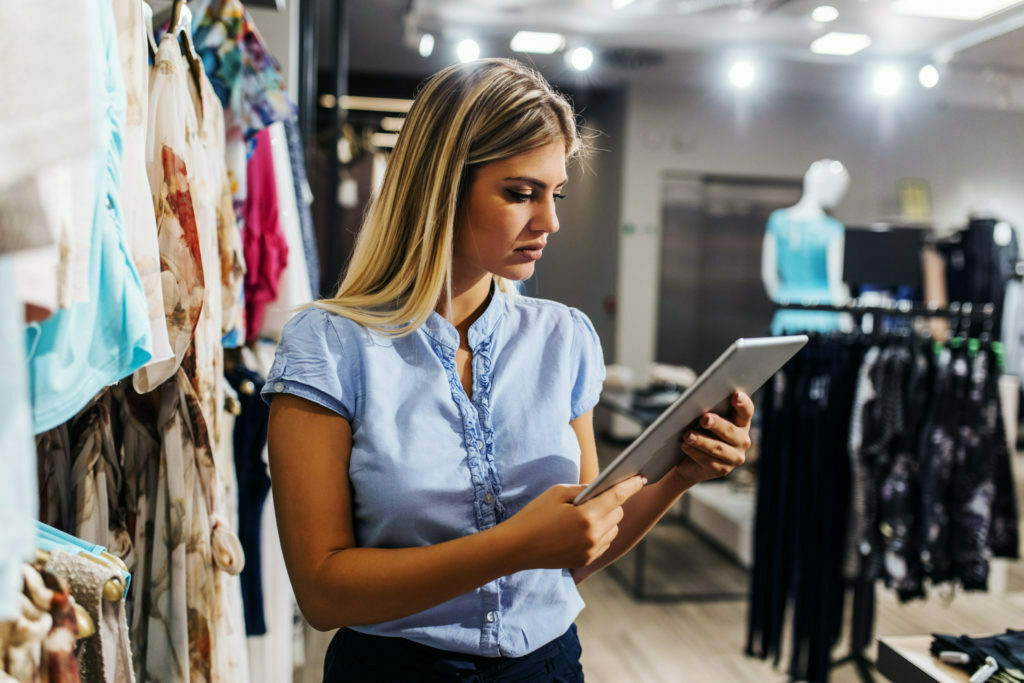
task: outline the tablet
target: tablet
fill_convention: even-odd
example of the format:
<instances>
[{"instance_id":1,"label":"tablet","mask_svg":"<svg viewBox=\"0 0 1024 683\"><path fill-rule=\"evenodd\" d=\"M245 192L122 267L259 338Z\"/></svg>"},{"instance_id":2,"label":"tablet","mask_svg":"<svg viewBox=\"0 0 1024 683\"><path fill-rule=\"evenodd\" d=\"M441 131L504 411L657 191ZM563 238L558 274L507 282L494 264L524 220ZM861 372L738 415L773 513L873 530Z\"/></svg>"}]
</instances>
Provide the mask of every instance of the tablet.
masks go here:
<instances>
[{"instance_id":1,"label":"tablet","mask_svg":"<svg viewBox=\"0 0 1024 683\"><path fill-rule=\"evenodd\" d=\"M808 337L803 335L777 337L738 339L670 406L650 425L585 489L575 499L575 504L580 504L624 480L638 474L646 476L649 482L656 482L681 460L683 455L680 449L680 435L708 411L727 416L730 409L730 400L734 392L740 390L751 396L807 343Z\"/></svg>"}]
</instances>

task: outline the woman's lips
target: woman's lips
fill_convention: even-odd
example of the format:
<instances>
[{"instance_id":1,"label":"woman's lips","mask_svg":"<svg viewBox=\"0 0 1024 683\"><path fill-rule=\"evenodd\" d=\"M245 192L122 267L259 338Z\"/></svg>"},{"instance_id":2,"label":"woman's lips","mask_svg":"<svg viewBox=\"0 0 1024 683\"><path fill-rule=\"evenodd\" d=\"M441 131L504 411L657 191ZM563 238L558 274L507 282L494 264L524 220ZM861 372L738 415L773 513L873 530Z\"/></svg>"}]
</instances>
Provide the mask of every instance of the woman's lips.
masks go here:
<instances>
[{"instance_id":1,"label":"woman's lips","mask_svg":"<svg viewBox=\"0 0 1024 683\"><path fill-rule=\"evenodd\" d=\"M543 248L521 248L514 251L518 254L526 261L536 261L540 259L542 255Z\"/></svg>"}]
</instances>

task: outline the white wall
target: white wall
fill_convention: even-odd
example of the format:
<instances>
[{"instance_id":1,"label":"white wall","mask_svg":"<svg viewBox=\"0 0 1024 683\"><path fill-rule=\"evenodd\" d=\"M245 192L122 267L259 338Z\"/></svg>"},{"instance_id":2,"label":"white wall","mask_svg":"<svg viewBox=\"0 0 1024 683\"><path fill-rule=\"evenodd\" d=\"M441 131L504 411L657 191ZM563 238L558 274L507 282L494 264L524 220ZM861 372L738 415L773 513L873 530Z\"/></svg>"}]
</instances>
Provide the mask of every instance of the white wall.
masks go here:
<instances>
[{"instance_id":1,"label":"white wall","mask_svg":"<svg viewBox=\"0 0 1024 683\"><path fill-rule=\"evenodd\" d=\"M732 174L800 177L813 160L825 157L839 158L849 167L852 178L851 189L836 213L846 224L863 224L894 217L898 212L897 182L903 177L925 178L931 186L935 222L941 227L963 224L971 207L997 198L1007 219L1024 228L1024 113L957 109L940 110L903 101L884 107L861 98L836 98L758 93L750 101L738 102L733 95L709 90L686 90L634 85L627 100L619 245L618 294L615 359L641 373L654 358L656 335L662 174L669 170ZM636 227L632 233L621 228L628 224Z\"/></svg>"}]
</instances>

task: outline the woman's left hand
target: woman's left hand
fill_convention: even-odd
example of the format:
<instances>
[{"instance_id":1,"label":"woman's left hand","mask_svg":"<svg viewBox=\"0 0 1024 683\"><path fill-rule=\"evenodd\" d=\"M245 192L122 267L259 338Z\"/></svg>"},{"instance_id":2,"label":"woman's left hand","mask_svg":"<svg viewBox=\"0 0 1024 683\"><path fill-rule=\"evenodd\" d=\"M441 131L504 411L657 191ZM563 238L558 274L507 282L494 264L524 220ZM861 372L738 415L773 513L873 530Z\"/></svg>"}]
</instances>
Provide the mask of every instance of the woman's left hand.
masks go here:
<instances>
[{"instance_id":1,"label":"woman's left hand","mask_svg":"<svg viewBox=\"0 0 1024 683\"><path fill-rule=\"evenodd\" d=\"M682 434L681 449L685 456L675 467L676 471L685 481L693 483L725 476L744 463L747 451L752 444L749 435L751 419L754 413L754 405L750 397L741 392L735 392L731 401L733 408L728 418L711 413L704 414L699 423L704 433L696 429L686 431Z\"/></svg>"}]
</instances>

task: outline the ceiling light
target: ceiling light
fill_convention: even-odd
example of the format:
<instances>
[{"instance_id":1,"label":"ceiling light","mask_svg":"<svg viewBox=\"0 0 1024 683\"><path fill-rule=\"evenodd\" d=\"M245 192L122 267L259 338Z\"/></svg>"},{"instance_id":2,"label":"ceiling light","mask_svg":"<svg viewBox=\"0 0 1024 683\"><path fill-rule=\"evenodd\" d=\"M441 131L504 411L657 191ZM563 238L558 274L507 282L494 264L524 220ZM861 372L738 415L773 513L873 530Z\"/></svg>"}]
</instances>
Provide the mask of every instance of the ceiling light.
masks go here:
<instances>
[{"instance_id":1,"label":"ceiling light","mask_svg":"<svg viewBox=\"0 0 1024 683\"><path fill-rule=\"evenodd\" d=\"M810 47L811 51L818 54L849 56L861 51L870 46L872 42L870 36L863 34L836 32L830 32L814 41Z\"/></svg>"},{"instance_id":2,"label":"ceiling light","mask_svg":"<svg viewBox=\"0 0 1024 683\"><path fill-rule=\"evenodd\" d=\"M594 61L594 56L592 51L586 47L578 47L569 52L569 62L572 67L579 71L586 71L591 67Z\"/></svg>"},{"instance_id":3,"label":"ceiling light","mask_svg":"<svg viewBox=\"0 0 1024 683\"><path fill-rule=\"evenodd\" d=\"M745 61L738 61L731 66L728 76L729 80L733 87L740 89L747 89L754 83L756 76L756 71L752 63Z\"/></svg>"},{"instance_id":4,"label":"ceiling light","mask_svg":"<svg viewBox=\"0 0 1024 683\"><path fill-rule=\"evenodd\" d=\"M891 5L891 9L895 12L910 15L968 21L976 21L1018 4L1022 0L894 0Z\"/></svg>"},{"instance_id":5,"label":"ceiling light","mask_svg":"<svg viewBox=\"0 0 1024 683\"><path fill-rule=\"evenodd\" d=\"M459 42L456 49L456 52L459 59L463 63L475 60L479 57L480 51L479 45L475 40L466 38Z\"/></svg>"},{"instance_id":6,"label":"ceiling light","mask_svg":"<svg viewBox=\"0 0 1024 683\"><path fill-rule=\"evenodd\" d=\"M930 89L934 87L938 84L940 77L938 70L934 65L929 64L921 68L919 72L919 81L923 87Z\"/></svg>"},{"instance_id":7,"label":"ceiling light","mask_svg":"<svg viewBox=\"0 0 1024 683\"><path fill-rule=\"evenodd\" d=\"M397 132L401 130L404 124L405 118L403 117L394 117L386 116L381 118L380 124L381 128L385 131Z\"/></svg>"},{"instance_id":8,"label":"ceiling light","mask_svg":"<svg viewBox=\"0 0 1024 683\"><path fill-rule=\"evenodd\" d=\"M626 7L633 3L636 0L612 0L612 5L613 9L621 9Z\"/></svg>"},{"instance_id":9,"label":"ceiling light","mask_svg":"<svg viewBox=\"0 0 1024 683\"><path fill-rule=\"evenodd\" d=\"M822 23L829 23L834 21L838 18L839 14L838 10L834 7L829 5L822 5L813 10L812 14L812 18L815 22Z\"/></svg>"},{"instance_id":10,"label":"ceiling light","mask_svg":"<svg viewBox=\"0 0 1024 683\"><path fill-rule=\"evenodd\" d=\"M885 98L890 98L896 95L902 87L902 76L898 69L894 67L881 67L875 74L873 80L873 89L878 96Z\"/></svg>"},{"instance_id":11,"label":"ceiling light","mask_svg":"<svg viewBox=\"0 0 1024 683\"><path fill-rule=\"evenodd\" d=\"M359 96L342 96L340 104L341 108L348 110L353 110L377 112L406 113L410 110L413 101L408 99L386 98Z\"/></svg>"},{"instance_id":12,"label":"ceiling light","mask_svg":"<svg viewBox=\"0 0 1024 683\"><path fill-rule=\"evenodd\" d=\"M513 51L546 54L551 54L565 47L565 37L557 33L547 33L524 31L520 31L512 38L510 46Z\"/></svg>"},{"instance_id":13,"label":"ceiling light","mask_svg":"<svg viewBox=\"0 0 1024 683\"><path fill-rule=\"evenodd\" d=\"M434 47L434 38L431 34L427 33L420 38L419 45L419 54L424 58L428 57L432 54Z\"/></svg>"}]
</instances>

